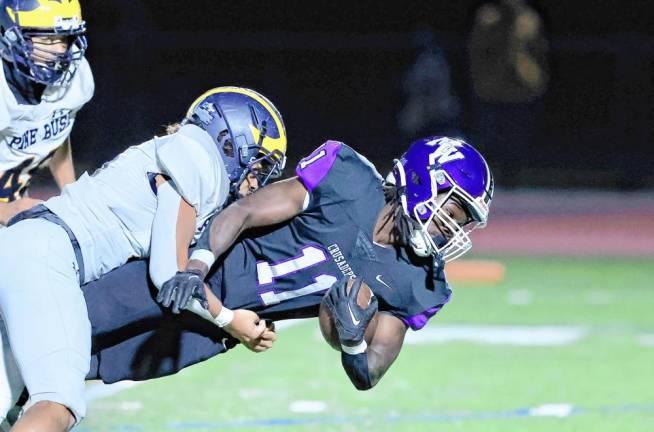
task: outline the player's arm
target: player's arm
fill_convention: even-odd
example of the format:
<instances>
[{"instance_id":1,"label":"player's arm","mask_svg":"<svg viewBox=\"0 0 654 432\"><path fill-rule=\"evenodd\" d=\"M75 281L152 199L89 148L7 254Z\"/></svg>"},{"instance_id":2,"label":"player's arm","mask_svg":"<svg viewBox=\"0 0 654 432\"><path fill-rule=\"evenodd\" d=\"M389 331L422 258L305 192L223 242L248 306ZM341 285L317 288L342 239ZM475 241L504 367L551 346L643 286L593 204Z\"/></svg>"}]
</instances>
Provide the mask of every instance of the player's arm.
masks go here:
<instances>
[{"instance_id":1,"label":"player's arm","mask_svg":"<svg viewBox=\"0 0 654 432\"><path fill-rule=\"evenodd\" d=\"M203 237L198 244L199 251L193 253L187 269L195 269L206 275L214 260L228 250L246 229L272 225L286 221L302 212L306 205L308 197L308 191L298 177L277 182L233 203L214 218L208 230L208 235Z\"/></svg>"},{"instance_id":2,"label":"player's arm","mask_svg":"<svg viewBox=\"0 0 654 432\"><path fill-rule=\"evenodd\" d=\"M196 209L179 195L170 181L166 181L160 174L156 178L157 188L157 208L152 226L151 247L149 266L150 278L159 291L157 301L168 307L172 305L172 312L177 314L183 309L187 309L208 320L215 324L221 325L216 320L216 316L220 315L222 303L203 283L204 276L192 271L185 270L188 262L188 248L194 237L196 222ZM180 282L184 284L184 289L175 289Z\"/></svg>"},{"instance_id":3,"label":"player's arm","mask_svg":"<svg viewBox=\"0 0 654 432\"><path fill-rule=\"evenodd\" d=\"M75 173L72 156L72 151L70 137L67 137L63 143L54 153L49 163L49 168L54 179L60 189L61 189L66 185L75 181L76 178Z\"/></svg>"},{"instance_id":4,"label":"player's arm","mask_svg":"<svg viewBox=\"0 0 654 432\"><path fill-rule=\"evenodd\" d=\"M179 195L171 183L160 175L156 177L157 187L157 210L153 221L149 267L150 278L159 291L157 301L168 307L172 305L172 312L177 314L184 308L215 324L221 325L220 320L216 320L222 310L222 302L203 284L204 276L192 271L185 270L188 262L188 248L194 237L196 222L196 209ZM254 339L264 331L265 326L262 321L260 330L257 326L259 317L250 317L253 323L243 337L247 346L256 351L264 351L272 341L256 341L249 345L250 339ZM177 289L180 284L184 284L184 289Z\"/></svg>"},{"instance_id":5,"label":"player's arm","mask_svg":"<svg viewBox=\"0 0 654 432\"><path fill-rule=\"evenodd\" d=\"M270 348L276 337L274 331L267 330L264 321L254 312L241 309L233 311L223 306L219 299L205 286L203 295L198 294L199 283L204 279L215 259L229 249L244 230L251 228L279 223L289 219L298 214L305 208L309 193L298 179L293 178L288 180L277 182L233 203L214 217L210 226L202 236L185 271L179 272L165 282L157 297L157 301L166 307L173 305L173 309L186 308L210 320L230 333L252 351L260 352ZM204 305L200 303L203 296L208 300Z\"/></svg>"},{"instance_id":6,"label":"player's arm","mask_svg":"<svg viewBox=\"0 0 654 432\"><path fill-rule=\"evenodd\" d=\"M401 320L390 314L381 312L378 316L378 323L371 342L363 352L349 353L342 350L341 355L342 366L355 387L359 390L367 390L376 385L398 356L401 349L407 328Z\"/></svg>"},{"instance_id":7,"label":"player's arm","mask_svg":"<svg viewBox=\"0 0 654 432\"><path fill-rule=\"evenodd\" d=\"M155 179L157 184L157 208L152 226L151 247L149 267L150 277L157 289L161 289L164 283L172 277L179 271L185 269L187 263L188 249L195 233L196 217L196 209L180 196L170 181L167 181L159 174Z\"/></svg>"},{"instance_id":8,"label":"player's arm","mask_svg":"<svg viewBox=\"0 0 654 432\"><path fill-rule=\"evenodd\" d=\"M330 288L323 300L323 304L328 309L333 321L341 347L341 360L343 367L355 387L360 390L367 390L376 385L397 357L401 349L406 331L406 326L399 318L387 313L378 313L378 299L373 295L365 307L359 306L358 297L361 286L365 284L361 278L356 278L349 293L346 288L350 279L344 276ZM377 313L377 324L369 345L365 339L365 333L371 321Z\"/></svg>"}]
</instances>

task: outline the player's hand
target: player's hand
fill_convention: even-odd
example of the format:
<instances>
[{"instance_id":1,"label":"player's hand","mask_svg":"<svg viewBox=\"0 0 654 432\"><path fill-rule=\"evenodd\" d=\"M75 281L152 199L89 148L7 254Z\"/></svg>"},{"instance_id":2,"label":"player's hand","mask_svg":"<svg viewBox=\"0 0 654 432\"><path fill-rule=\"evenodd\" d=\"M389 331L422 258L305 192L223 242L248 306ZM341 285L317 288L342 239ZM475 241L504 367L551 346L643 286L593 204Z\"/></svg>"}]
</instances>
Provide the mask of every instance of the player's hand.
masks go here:
<instances>
[{"instance_id":1,"label":"player's hand","mask_svg":"<svg viewBox=\"0 0 654 432\"><path fill-rule=\"evenodd\" d=\"M172 278L165 282L156 297L156 301L166 307L172 306L172 312L177 315L187 304L191 298L197 299L204 308L208 310L208 302L204 288L203 275L199 270L192 269L185 271L178 271Z\"/></svg>"},{"instance_id":2,"label":"player's hand","mask_svg":"<svg viewBox=\"0 0 654 432\"><path fill-rule=\"evenodd\" d=\"M256 352L262 352L272 348L273 344L277 338L276 332L274 330L274 326L271 322L266 329L253 347L248 347L251 351Z\"/></svg>"},{"instance_id":3,"label":"player's hand","mask_svg":"<svg viewBox=\"0 0 654 432\"><path fill-rule=\"evenodd\" d=\"M17 214L34 206L38 204L43 202L42 200L26 197L10 202L6 203L0 203L0 225L7 225L10 219Z\"/></svg>"},{"instance_id":4,"label":"player's hand","mask_svg":"<svg viewBox=\"0 0 654 432\"><path fill-rule=\"evenodd\" d=\"M234 317L230 324L226 325L224 328L229 334L236 338L245 346L252 351L257 352L261 352L271 348L273 343L276 339L276 335L274 331L267 328L265 320L260 319L255 312L243 309L238 309L234 311Z\"/></svg>"},{"instance_id":5,"label":"player's hand","mask_svg":"<svg viewBox=\"0 0 654 432\"><path fill-rule=\"evenodd\" d=\"M326 295L325 304L330 310L339 338L341 344L347 346L357 346L363 341L366 329L369 323L377 311L378 307L377 297L373 296L370 301L369 305L365 308L360 307L357 302L357 298L363 281L360 277L355 280L348 295L346 287L350 277L343 277L331 287Z\"/></svg>"}]
</instances>

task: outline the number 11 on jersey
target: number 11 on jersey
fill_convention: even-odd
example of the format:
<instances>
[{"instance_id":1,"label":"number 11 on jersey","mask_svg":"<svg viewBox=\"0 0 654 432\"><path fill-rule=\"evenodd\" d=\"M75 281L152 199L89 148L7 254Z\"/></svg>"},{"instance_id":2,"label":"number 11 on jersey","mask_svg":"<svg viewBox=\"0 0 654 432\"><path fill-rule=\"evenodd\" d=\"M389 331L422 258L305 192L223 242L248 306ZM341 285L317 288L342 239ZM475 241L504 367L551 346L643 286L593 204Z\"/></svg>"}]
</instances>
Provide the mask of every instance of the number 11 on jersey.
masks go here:
<instances>
[{"instance_id":1,"label":"number 11 on jersey","mask_svg":"<svg viewBox=\"0 0 654 432\"><path fill-rule=\"evenodd\" d=\"M257 269L258 285L261 286L271 285L269 291L260 292L260 297L266 306L279 303L283 301L325 290L331 287L338 279L332 275L322 274L314 278L314 283L305 286L298 289L278 292L274 292L274 284L275 278L286 276L314 266L327 260L326 254L320 247L314 246L307 246L302 249L300 254L291 258L274 263L270 263L263 261L257 262Z\"/></svg>"}]
</instances>

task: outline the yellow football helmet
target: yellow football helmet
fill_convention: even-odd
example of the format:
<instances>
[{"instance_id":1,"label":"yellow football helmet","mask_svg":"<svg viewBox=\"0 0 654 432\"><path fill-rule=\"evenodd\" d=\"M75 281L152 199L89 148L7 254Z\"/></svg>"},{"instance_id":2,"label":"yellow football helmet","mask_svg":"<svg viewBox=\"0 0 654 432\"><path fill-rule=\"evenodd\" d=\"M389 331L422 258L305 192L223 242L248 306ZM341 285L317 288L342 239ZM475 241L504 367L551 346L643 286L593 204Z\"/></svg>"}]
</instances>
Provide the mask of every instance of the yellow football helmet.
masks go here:
<instances>
[{"instance_id":1,"label":"yellow football helmet","mask_svg":"<svg viewBox=\"0 0 654 432\"><path fill-rule=\"evenodd\" d=\"M85 32L85 23L82 17L79 0L0 0L0 53L4 59L14 64L20 73L32 80L47 85L68 83L75 72L76 65L82 58L87 47ZM62 53L51 51L39 44L37 48L32 41L33 37L51 37L54 36L64 37L68 48Z\"/></svg>"},{"instance_id":2,"label":"yellow football helmet","mask_svg":"<svg viewBox=\"0 0 654 432\"><path fill-rule=\"evenodd\" d=\"M188 110L184 123L192 123L207 131L216 144L225 164L233 188L237 187L249 172L254 172L259 179L260 186L265 185L270 179L281 176L286 163L287 138L284 123L280 113L270 100L253 90L239 87L217 87L206 92L194 101Z\"/></svg>"}]
</instances>

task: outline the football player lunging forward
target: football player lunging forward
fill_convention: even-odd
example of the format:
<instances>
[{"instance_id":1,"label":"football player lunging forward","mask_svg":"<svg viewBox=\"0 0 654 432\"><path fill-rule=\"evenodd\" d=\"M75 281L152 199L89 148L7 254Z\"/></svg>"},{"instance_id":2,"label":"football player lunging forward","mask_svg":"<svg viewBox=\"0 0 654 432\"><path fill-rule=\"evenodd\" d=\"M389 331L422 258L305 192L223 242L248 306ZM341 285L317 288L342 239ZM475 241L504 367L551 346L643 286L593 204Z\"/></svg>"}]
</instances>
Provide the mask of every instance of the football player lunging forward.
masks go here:
<instances>
[{"instance_id":1,"label":"football player lunging forward","mask_svg":"<svg viewBox=\"0 0 654 432\"><path fill-rule=\"evenodd\" d=\"M316 317L322 300L332 310L342 351L341 361L356 388L366 390L378 382L399 354L407 329L420 330L450 299L451 291L444 274L442 262L458 258L471 247L470 231L486 224L494 187L490 169L481 155L470 144L444 137L432 137L416 141L395 164L391 175L384 181L370 162L345 144L329 140L300 162L296 169L297 177L275 183L233 204L217 215L198 243L198 248L205 248L210 256L220 257L205 280L210 287L209 302L221 315L226 308L253 310L264 320ZM83 287L95 338L91 377L111 382L127 379L148 379L168 374L231 349L237 341L195 316L164 314L148 290L146 263L136 260ZM201 297L196 276L181 271L158 292L163 305L184 304L189 295ZM377 299L364 310L345 293L344 282L353 276L366 282ZM367 346L363 334L378 305L379 313L375 332ZM202 276L211 259L202 262L190 261Z\"/></svg>"},{"instance_id":2,"label":"football player lunging forward","mask_svg":"<svg viewBox=\"0 0 654 432\"><path fill-rule=\"evenodd\" d=\"M64 189L62 194L16 216L0 234L0 307L18 370L30 394L29 407L15 425L13 430L65 431L85 416L84 380L89 370L91 334L86 305L79 285L95 279L135 257L150 257L150 277L158 287L186 265L188 247L212 215L228 201L230 194L247 193L280 174L285 162L286 136L282 117L271 102L253 90L234 87L221 87L206 92L191 105L180 129L171 135L156 138L128 149L91 175L85 174ZM237 311L229 330L237 339L256 344L266 327L252 311ZM195 300L187 306L213 322L214 318ZM3 413L12 405L16 394L4 399ZM8 389L21 387L9 384Z\"/></svg>"},{"instance_id":3,"label":"football player lunging forward","mask_svg":"<svg viewBox=\"0 0 654 432\"><path fill-rule=\"evenodd\" d=\"M90 67L84 56L86 48L85 23L82 19L79 0L0 0L0 54L3 64L0 68L0 227L6 224L11 214L34 205L37 201L27 196L32 171L47 163L59 188L75 180L70 141L70 134L76 114L93 95L94 83Z\"/></svg>"}]
</instances>

